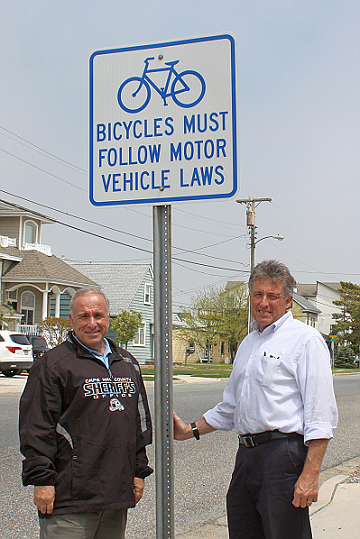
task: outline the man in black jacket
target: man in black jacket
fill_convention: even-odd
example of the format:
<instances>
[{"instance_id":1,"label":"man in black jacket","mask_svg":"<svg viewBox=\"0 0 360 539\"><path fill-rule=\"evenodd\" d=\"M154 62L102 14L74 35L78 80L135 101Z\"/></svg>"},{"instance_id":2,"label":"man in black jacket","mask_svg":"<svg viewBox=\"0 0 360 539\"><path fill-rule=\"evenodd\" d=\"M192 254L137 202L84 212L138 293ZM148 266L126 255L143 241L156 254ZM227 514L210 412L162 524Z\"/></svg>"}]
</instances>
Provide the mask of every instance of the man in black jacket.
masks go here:
<instances>
[{"instance_id":1,"label":"man in black jacket","mask_svg":"<svg viewBox=\"0 0 360 539\"><path fill-rule=\"evenodd\" d=\"M109 304L103 293L93 288L79 290L72 299L70 306L70 318L73 329L66 341L48 352L37 361L31 371L20 402L20 415L19 426L21 451L25 457L23 464L23 485L34 485L34 502L39 511L40 539L124 539L127 508L135 506L142 496L145 478L152 473L146 454L146 445L152 442L151 420L146 393L138 363L132 355L105 338L110 324Z\"/></svg>"}]
</instances>

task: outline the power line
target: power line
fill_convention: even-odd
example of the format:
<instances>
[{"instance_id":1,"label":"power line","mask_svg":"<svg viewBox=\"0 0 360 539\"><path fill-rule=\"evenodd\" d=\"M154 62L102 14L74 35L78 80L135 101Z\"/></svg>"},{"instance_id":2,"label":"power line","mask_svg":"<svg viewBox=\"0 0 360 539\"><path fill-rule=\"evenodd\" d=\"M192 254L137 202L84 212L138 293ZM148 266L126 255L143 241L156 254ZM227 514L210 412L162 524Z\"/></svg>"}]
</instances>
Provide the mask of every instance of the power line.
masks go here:
<instances>
[{"instance_id":1,"label":"power line","mask_svg":"<svg viewBox=\"0 0 360 539\"><path fill-rule=\"evenodd\" d=\"M86 192L86 190L68 181L41 168L13 154L2 148L0 148L0 150L9 155L22 162L27 164L32 167L45 173L65 183L83 191Z\"/></svg>"},{"instance_id":2,"label":"power line","mask_svg":"<svg viewBox=\"0 0 360 539\"><path fill-rule=\"evenodd\" d=\"M152 250L145 249L110 238L94 233L58 220L56 222L61 225L66 227L101 239L107 241L117 244L125 246L133 249L152 254ZM199 262L192 261L180 258L174 257L173 258L174 261L179 261L185 263L203 267L207 267L213 269L217 269L227 271L239 271L236 269L227 268L215 266ZM14 203L14 206L26 211L29 210Z\"/></svg>"},{"instance_id":3,"label":"power line","mask_svg":"<svg viewBox=\"0 0 360 539\"><path fill-rule=\"evenodd\" d=\"M194 215L194 213L187 212L184 210L177 208L176 207L176 211L180 213L183 213L189 216L195 220L204 221L211 221L222 225L220 226L232 228L236 230L238 230L239 227L243 227L245 225L236 225L232 223L225 223L222 221L217 220L212 218L200 216L198 215Z\"/></svg>"},{"instance_id":4,"label":"power line","mask_svg":"<svg viewBox=\"0 0 360 539\"><path fill-rule=\"evenodd\" d=\"M0 188L0 192L6 193L8 195L12 196L17 197L25 201L51 210L67 216L73 217L88 223L97 225L116 232L126 234L128 235L144 241L152 242L151 239L142 237L129 232L125 232L103 224L95 222L79 216L66 212L57 209L45 204L37 203L25 197L18 195L14 195ZM232 260L228 260L223 258L217 257L203 253L195 253L209 258L221 260L225 262L227 261L231 263L237 264L239 262ZM79 228L74 227L74 229L87 233L92 234L97 237L105 239L108 241L113 241L108 238L89 232ZM173 257L173 260L178 260L189 263L202 265L201 263L197 263L189 260L179 259ZM62 222L56 221L60 224L67 226L72 226ZM224 243L232 240L226 240L223 242L219 242L213 245L217 245L220 243ZM119 243L125 246L129 246L130 245L120 242ZM181 251L183 250L177 247L172 247ZM143 250L145 252L151 252L153 251ZM192 250L182 252L193 252ZM19 206L23 210L27 209ZM206 246L202 248L206 248L210 246ZM241 261L240 264L245 265Z\"/></svg>"},{"instance_id":5,"label":"power line","mask_svg":"<svg viewBox=\"0 0 360 539\"><path fill-rule=\"evenodd\" d=\"M8 195L16 197L30 203L46 208L64 215L78 219L88 223L96 225L111 230L115 232L126 234L141 240L151 242L151 239L142 237L129 232L122 231L101 223L84 218L52 207L41 203L35 202L25 197L18 195L14 195L0 188L0 191ZM24 209L26 208L21 208Z\"/></svg>"},{"instance_id":6,"label":"power line","mask_svg":"<svg viewBox=\"0 0 360 539\"><path fill-rule=\"evenodd\" d=\"M4 134L2 135L9 138L14 141L24 145L24 146L29 148L29 149L34 149L40 153L44 156L58 161L63 165L71 167L75 169L83 174L86 174L86 170L79 167L57 156L38 146L17 134L11 131L0 125L0 129L11 135L21 140L19 141L15 140L8 135ZM31 148L26 145L30 145Z\"/></svg>"}]
</instances>

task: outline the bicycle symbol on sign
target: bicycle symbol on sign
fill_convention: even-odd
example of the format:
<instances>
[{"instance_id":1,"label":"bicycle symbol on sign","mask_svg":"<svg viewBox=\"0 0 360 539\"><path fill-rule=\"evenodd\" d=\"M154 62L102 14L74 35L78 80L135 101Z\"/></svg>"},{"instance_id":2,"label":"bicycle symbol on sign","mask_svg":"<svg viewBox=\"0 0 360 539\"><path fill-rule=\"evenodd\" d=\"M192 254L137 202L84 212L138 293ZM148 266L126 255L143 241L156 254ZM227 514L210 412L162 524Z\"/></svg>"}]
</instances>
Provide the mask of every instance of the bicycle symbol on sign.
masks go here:
<instances>
[{"instance_id":1,"label":"bicycle symbol on sign","mask_svg":"<svg viewBox=\"0 0 360 539\"><path fill-rule=\"evenodd\" d=\"M170 67L149 69L149 65L150 61L155 59L153 56L144 60L145 66L141 77L134 76L127 79L123 82L119 88L117 96L118 102L120 106L125 112L132 113L137 113L145 109L149 102L151 97L151 87L157 91L164 101L164 106L168 105L166 98L171 97L177 106L188 108L195 106L202 100L205 94L206 86L205 81L201 74L193 70L185 70L180 73L176 71L175 66L180 60L165 62L165 65ZM154 73L169 71L166 82L165 87L158 87L156 83L150 78L149 74Z\"/></svg>"}]
</instances>

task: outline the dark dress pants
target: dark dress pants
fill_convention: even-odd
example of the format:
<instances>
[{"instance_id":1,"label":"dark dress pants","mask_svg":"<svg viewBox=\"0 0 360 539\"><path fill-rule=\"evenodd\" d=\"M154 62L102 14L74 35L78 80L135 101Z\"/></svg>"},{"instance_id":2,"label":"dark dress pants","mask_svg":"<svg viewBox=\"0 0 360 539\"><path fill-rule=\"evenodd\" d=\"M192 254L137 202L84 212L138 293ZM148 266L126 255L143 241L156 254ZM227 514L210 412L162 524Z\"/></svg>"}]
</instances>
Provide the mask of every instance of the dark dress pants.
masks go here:
<instances>
[{"instance_id":1,"label":"dark dress pants","mask_svg":"<svg viewBox=\"0 0 360 539\"><path fill-rule=\"evenodd\" d=\"M295 508L292 504L295 483L302 471L307 452L302 436L292 436L285 438L279 439L250 448L240 445L236 458L235 466L227 497L227 504L229 535L229 539L312 539L308 509Z\"/></svg>"}]
</instances>

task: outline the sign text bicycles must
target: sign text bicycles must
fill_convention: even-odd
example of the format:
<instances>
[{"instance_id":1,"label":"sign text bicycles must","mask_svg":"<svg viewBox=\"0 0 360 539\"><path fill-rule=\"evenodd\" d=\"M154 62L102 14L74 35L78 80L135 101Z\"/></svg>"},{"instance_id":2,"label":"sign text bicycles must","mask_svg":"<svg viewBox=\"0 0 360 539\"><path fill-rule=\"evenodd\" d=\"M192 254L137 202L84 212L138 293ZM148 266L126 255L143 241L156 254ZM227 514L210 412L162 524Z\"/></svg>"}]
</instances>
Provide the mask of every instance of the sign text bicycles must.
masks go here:
<instances>
[{"instance_id":1,"label":"sign text bicycles must","mask_svg":"<svg viewBox=\"0 0 360 539\"><path fill-rule=\"evenodd\" d=\"M142 45L95 52L90 59L90 200L94 205L137 204L169 204L176 201L192 201L230 198L236 195L238 183L236 64L235 39L228 34L148 45Z\"/></svg>"}]
</instances>

